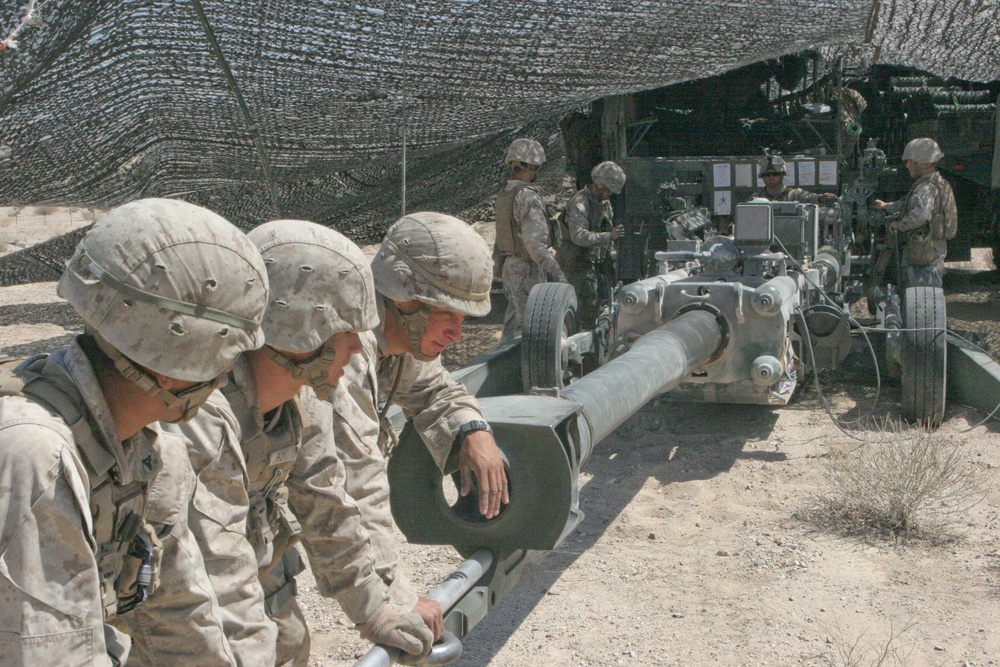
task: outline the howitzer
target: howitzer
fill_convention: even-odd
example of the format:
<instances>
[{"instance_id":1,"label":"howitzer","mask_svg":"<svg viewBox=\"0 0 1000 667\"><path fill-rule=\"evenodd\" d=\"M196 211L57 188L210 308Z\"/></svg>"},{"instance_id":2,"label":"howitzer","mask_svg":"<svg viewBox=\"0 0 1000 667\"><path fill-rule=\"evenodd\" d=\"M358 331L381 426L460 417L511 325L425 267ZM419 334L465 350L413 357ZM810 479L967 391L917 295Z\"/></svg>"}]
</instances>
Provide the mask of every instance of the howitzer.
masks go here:
<instances>
[{"instance_id":1,"label":"howitzer","mask_svg":"<svg viewBox=\"0 0 1000 667\"><path fill-rule=\"evenodd\" d=\"M755 200L736 207L733 237L673 241L657 255L658 274L617 288L614 301L588 330L578 330L575 295L570 285L550 283L535 286L527 302L523 336L455 374L479 399L505 460L510 481L510 503L491 521L480 516L476 494L460 497L452 490L411 425L406 425L389 464L392 511L397 524L411 543L451 544L469 558L456 575L466 583L461 593L442 601L448 640L433 652L428 664L444 664L461 652L457 645L518 582L529 550L556 549L584 518L580 506L580 474L598 443L654 396L667 392L681 400L779 405L787 403L806 372L839 366L851 349L849 301L871 265L870 258L852 254L852 221L844 215L823 218L815 205ZM927 310L928 304L905 303L914 296L890 285L879 315L884 328L900 330ZM915 369L913 336L897 335L886 341L903 367L904 399L915 387L907 385L906 364ZM390 664L389 654L377 653L365 666ZM993 371L990 396L1000 394L1000 383ZM928 327L928 340L945 334ZM483 573L477 581L461 571Z\"/></svg>"},{"instance_id":2,"label":"howitzer","mask_svg":"<svg viewBox=\"0 0 1000 667\"><path fill-rule=\"evenodd\" d=\"M689 398L771 404L788 401L801 371L796 315L819 333L810 333L816 363L836 363L850 346L843 309L824 304L823 286L838 290L847 256L821 244L818 209L810 204L755 202L738 208L735 238L715 237L700 247L687 242L658 256L665 272L622 288L593 330L577 331L575 294L569 285L550 283L535 286L527 304L523 337L456 375L478 398L507 464L511 502L489 522L479 514L475 497L455 497L413 427L406 426L389 464L391 501L395 522L412 543L451 544L468 557L485 549L495 555L482 579L446 611L445 627L453 637L463 638L517 582L528 550L554 550L584 518L580 508L580 473L597 444L651 399L665 392L682 392ZM430 659L436 665L455 649L446 646ZM583 367L584 356L597 368L587 373L572 371Z\"/></svg>"}]
</instances>

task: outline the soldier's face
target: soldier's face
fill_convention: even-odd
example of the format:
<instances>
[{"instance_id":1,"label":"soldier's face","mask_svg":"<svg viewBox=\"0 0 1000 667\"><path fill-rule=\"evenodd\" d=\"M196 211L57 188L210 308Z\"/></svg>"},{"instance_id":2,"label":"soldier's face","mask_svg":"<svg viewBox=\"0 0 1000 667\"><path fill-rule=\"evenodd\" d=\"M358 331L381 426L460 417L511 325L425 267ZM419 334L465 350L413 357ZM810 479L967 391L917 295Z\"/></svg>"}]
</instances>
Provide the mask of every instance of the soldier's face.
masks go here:
<instances>
[{"instance_id":1,"label":"soldier's face","mask_svg":"<svg viewBox=\"0 0 1000 667\"><path fill-rule=\"evenodd\" d=\"M783 184L783 175L779 173L773 173L771 174L766 174L762 176L762 180L763 180L767 189L771 191L777 190Z\"/></svg>"},{"instance_id":2,"label":"soldier's face","mask_svg":"<svg viewBox=\"0 0 1000 667\"><path fill-rule=\"evenodd\" d=\"M353 355L359 353L362 348L359 332L345 331L333 335L334 359L328 370L327 381L331 387L335 387L344 373L344 369Z\"/></svg>"},{"instance_id":3,"label":"soldier's face","mask_svg":"<svg viewBox=\"0 0 1000 667\"><path fill-rule=\"evenodd\" d=\"M603 185L598 183L592 183L591 189L595 196L600 200L605 200L609 199L612 193L611 193L610 189Z\"/></svg>"},{"instance_id":4,"label":"soldier's face","mask_svg":"<svg viewBox=\"0 0 1000 667\"><path fill-rule=\"evenodd\" d=\"M462 336L462 325L465 316L460 313L432 307L429 317L427 326L420 340L422 353L431 356L437 356L449 345L459 341Z\"/></svg>"},{"instance_id":5,"label":"soldier's face","mask_svg":"<svg viewBox=\"0 0 1000 667\"><path fill-rule=\"evenodd\" d=\"M934 166L934 163L921 163L911 160L906 160L905 165L911 177L915 179L932 171Z\"/></svg>"}]
</instances>

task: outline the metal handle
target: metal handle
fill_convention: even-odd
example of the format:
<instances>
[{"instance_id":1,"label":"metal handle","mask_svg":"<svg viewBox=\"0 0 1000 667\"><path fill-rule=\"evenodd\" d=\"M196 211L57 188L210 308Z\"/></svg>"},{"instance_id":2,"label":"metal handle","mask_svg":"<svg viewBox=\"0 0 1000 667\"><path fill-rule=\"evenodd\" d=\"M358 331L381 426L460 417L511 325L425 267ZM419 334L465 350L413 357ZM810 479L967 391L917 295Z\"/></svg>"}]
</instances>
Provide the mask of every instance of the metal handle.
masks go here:
<instances>
[{"instance_id":1,"label":"metal handle","mask_svg":"<svg viewBox=\"0 0 1000 667\"><path fill-rule=\"evenodd\" d=\"M428 656L419 664L425 667L435 667L448 664L455 661L461 656L463 648L462 642L454 634L449 631L445 630L434 645Z\"/></svg>"},{"instance_id":2,"label":"metal handle","mask_svg":"<svg viewBox=\"0 0 1000 667\"><path fill-rule=\"evenodd\" d=\"M470 559L464 562L453 572L434 590L427 597L439 603L445 613L458 603L462 598L490 568L494 559L493 553L488 550L480 550L472 555ZM462 647L460 640L453 634L445 631L422 665L443 665L457 659L461 653ZM402 652L398 648L375 645L353 667L388 667L397 661ZM441 656L441 662L429 662L439 651ZM445 661L445 656L451 656Z\"/></svg>"}]
</instances>

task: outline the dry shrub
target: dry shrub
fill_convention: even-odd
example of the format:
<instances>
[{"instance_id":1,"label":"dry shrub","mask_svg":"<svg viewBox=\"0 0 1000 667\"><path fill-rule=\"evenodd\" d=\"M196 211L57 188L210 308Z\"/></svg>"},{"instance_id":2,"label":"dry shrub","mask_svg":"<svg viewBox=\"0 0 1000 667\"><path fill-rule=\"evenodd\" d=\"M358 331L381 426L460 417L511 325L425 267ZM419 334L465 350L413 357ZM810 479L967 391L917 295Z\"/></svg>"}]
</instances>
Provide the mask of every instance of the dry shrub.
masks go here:
<instances>
[{"instance_id":1,"label":"dry shrub","mask_svg":"<svg viewBox=\"0 0 1000 667\"><path fill-rule=\"evenodd\" d=\"M972 455L965 443L956 438L916 428L907 430L887 422L864 444L848 452L831 455L826 472L829 489L807 513L808 518L824 529L847 534L883 539L888 538L903 543L914 537L934 540L948 535L950 525L958 523L958 517L984 498L990 476L980 467L970 462Z\"/></svg>"},{"instance_id":2,"label":"dry shrub","mask_svg":"<svg viewBox=\"0 0 1000 667\"><path fill-rule=\"evenodd\" d=\"M845 633L838 623L835 631L826 638L827 649L810 660L806 664L828 667L904 667L909 664L914 647L904 650L901 640L902 636L917 624L910 621L898 630L890 624L888 637L878 640L869 639L866 635L867 631L852 639Z\"/></svg>"}]
</instances>

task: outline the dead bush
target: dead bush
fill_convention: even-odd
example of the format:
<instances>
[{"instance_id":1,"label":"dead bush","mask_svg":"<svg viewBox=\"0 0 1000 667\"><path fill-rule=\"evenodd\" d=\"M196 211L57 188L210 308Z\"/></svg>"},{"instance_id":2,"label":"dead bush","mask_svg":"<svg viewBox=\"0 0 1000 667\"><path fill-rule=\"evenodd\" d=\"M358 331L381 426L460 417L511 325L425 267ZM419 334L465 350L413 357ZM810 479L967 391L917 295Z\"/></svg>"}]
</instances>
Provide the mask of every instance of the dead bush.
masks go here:
<instances>
[{"instance_id":1,"label":"dead bush","mask_svg":"<svg viewBox=\"0 0 1000 667\"><path fill-rule=\"evenodd\" d=\"M904 667L909 664L913 651L913 645L907 649L903 647L901 637L917 624L911 621L898 630L890 624L888 636L880 639L867 638L867 631L852 639L838 623L833 631L828 630L825 638L826 648L820 655L812 657L806 664L827 667Z\"/></svg>"},{"instance_id":2,"label":"dead bush","mask_svg":"<svg viewBox=\"0 0 1000 667\"><path fill-rule=\"evenodd\" d=\"M848 534L894 540L901 544L914 537L933 540L948 536L950 526L957 523L957 517L985 498L989 474L969 460L973 457L967 446L958 438L914 428L907 430L893 424L886 424L862 445L848 452L830 455L825 473L829 487L807 512L808 519L822 528Z\"/></svg>"}]
</instances>

